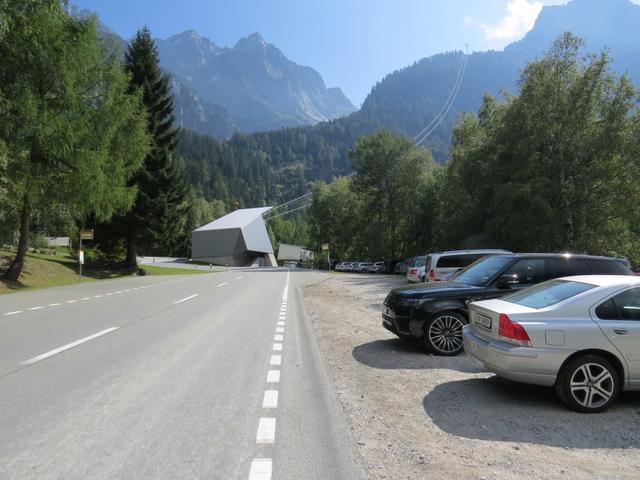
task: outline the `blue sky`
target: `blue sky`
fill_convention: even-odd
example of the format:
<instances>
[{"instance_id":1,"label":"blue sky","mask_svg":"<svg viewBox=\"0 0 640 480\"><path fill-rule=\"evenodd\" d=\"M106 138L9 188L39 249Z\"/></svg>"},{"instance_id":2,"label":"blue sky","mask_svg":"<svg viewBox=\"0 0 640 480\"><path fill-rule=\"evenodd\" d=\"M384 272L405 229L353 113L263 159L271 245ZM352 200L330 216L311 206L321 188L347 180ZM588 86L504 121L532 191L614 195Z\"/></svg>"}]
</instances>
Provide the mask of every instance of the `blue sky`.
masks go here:
<instances>
[{"instance_id":1,"label":"blue sky","mask_svg":"<svg viewBox=\"0 0 640 480\"><path fill-rule=\"evenodd\" d=\"M503 48L507 44L522 37L530 28L543 5L567 3L565 0L280 0L72 0L73 4L97 12L101 20L122 36L129 38L141 25L147 25L155 36L164 38L193 28L220 46L232 46L242 37L257 31L269 42L281 49L286 56L298 63L311 66L323 76L327 85L341 87L355 105L359 106L374 84L386 75L423 57L444 51L464 49L467 42L471 51Z\"/></svg>"}]
</instances>

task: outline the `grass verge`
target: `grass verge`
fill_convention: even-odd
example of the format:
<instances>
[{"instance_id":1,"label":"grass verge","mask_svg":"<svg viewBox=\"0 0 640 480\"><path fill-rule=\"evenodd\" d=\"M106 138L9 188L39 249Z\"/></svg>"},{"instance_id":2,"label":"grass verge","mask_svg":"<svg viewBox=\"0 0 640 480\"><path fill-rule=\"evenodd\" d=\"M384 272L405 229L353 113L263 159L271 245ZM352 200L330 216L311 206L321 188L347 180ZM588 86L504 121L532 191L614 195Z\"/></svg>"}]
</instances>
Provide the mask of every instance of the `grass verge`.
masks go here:
<instances>
[{"instance_id":1,"label":"grass verge","mask_svg":"<svg viewBox=\"0 0 640 480\"><path fill-rule=\"evenodd\" d=\"M94 281L131 276L130 272L117 270L97 269L83 266L83 276L79 278L77 260L68 254L51 255L28 253L25 259L25 265L19 282L8 282L0 279L0 295L10 293L28 290L41 289ZM209 273L208 271L149 266L140 267L149 275L187 275ZM0 275L4 272L8 267L15 254L11 252L0 250Z\"/></svg>"}]
</instances>

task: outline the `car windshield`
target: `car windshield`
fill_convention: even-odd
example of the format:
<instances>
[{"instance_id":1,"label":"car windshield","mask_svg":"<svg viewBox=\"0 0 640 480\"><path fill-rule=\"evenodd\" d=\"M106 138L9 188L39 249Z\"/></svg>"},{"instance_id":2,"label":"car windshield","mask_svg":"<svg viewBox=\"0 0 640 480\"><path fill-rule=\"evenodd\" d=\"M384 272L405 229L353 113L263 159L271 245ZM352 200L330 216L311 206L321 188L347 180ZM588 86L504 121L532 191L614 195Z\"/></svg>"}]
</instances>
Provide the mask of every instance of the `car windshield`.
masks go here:
<instances>
[{"instance_id":1,"label":"car windshield","mask_svg":"<svg viewBox=\"0 0 640 480\"><path fill-rule=\"evenodd\" d=\"M537 309L544 308L555 304L594 288L597 286L580 282L556 279L533 286L503 298L505 301Z\"/></svg>"},{"instance_id":2,"label":"car windshield","mask_svg":"<svg viewBox=\"0 0 640 480\"><path fill-rule=\"evenodd\" d=\"M412 267L421 267L426 265L426 257L417 257L413 263Z\"/></svg>"},{"instance_id":3,"label":"car windshield","mask_svg":"<svg viewBox=\"0 0 640 480\"><path fill-rule=\"evenodd\" d=\"M491 256L482 258L464 269L460 270L450 277L450 281L477 286L483 286L511 261L513 257L501 256Z\"/></svg>"}]
</instances>

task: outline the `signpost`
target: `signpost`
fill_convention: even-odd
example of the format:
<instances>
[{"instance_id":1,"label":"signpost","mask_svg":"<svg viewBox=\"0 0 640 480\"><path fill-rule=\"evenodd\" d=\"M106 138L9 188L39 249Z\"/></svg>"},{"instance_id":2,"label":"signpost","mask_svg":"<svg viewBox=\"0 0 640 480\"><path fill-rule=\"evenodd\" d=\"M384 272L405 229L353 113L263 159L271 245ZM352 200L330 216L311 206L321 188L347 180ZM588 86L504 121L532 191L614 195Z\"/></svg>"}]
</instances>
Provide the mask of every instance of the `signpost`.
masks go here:
<instances>
[{"instance_id":1,"label":"signpost","mask_svg":"<svg viewBox=\"0 0 640 480\"><path fill-rule=\"evenodd\" d=\"M94 229L86 229L84 228L80 230L79 241L79 253L78 257L79 263L79 281L81 280L82 274L82 267L84 263L84 252L82 249L82 240L94 240Z\"/></svg>"},{"instance_id":2,"label":"signpost","mask_svg":"<svg viewBox=\"0 0 640 480\"><path fill-rule=\"evenodd\" d=\"M321 250L327 252L328 265L328 269L331 270L331 265L329 249L329 243L323 243L321 246Z\"/></svg>"}]
</instances>

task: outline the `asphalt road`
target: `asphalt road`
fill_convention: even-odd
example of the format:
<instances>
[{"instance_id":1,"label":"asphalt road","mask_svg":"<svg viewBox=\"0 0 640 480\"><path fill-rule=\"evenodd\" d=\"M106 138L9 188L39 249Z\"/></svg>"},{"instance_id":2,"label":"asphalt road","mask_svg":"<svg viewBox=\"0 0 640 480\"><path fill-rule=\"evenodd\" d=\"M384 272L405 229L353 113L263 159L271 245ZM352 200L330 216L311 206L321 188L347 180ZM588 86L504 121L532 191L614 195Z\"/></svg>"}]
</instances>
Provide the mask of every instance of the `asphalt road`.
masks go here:
<instances>
[{"instance_id":1,"label":"asphalt road","mask_svg":"<svg viewBox=\"0 0 640 480\"><path fill-rule=\"evenodd\" d=\"M298 291L300 284L320 280L321 273L274 270L234 271L195 276L140 277L0 296L0 478L5 479L356 479L362 477L353 459L351 442L341 412L330 385Z\"/></svg>"}]
</instances>

